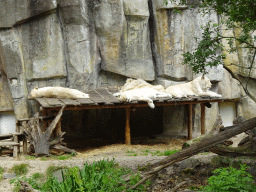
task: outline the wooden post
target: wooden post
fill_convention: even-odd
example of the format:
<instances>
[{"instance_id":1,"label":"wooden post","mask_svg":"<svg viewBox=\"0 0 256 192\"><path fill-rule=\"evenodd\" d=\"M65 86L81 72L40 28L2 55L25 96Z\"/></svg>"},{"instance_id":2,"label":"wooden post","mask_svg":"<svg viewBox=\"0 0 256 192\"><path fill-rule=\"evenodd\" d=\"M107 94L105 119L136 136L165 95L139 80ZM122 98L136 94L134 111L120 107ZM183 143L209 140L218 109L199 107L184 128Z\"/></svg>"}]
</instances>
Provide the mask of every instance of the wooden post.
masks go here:
<instances>
[{"instance_id":1,"label":"wooden post","mask_svg":"<svg viewBox=\"0 0 256 192\"><path fill-rule=\"evenodd\" d=\"M14 139L14 142L18 144L16 145L14 145L13 148L13 156L16 160L17 159L19 150L18 151L19 146L18 141L18 135L14 133L13 135Z\"/></svg>"},{"instance_id":2,"label":"wooden post","mask_svg":"<svg viewBox=\"0 0 256 192\"><path fill-rule=\"evenodd\" d=\"M13 148L16 154L20 153L20 146L18 145L19 146L14 146L14 148ZM20 133L20 127L19 128L20 124L19 126L19 122L16 121L16 128L15 132L18 133ZM14 142L19 143L20 142L18 138L18 135L14 134L13 137L14 135ZM17 154L16 157L14 158L17 158ZM13 153L14 155L14 152Z\"/></svg>"},{"instance_id":3,"label":"wooden post","mask_svg":"<svg viewBox=\"0 0 256 192\"><path fill-rule=\"evenodd\" d=\"M205 134L205 106L202 102L201 104L201 135L204 134Z\"/></svg>"},{"instance_id":4,"label":"wooden post","mask_svg":"<svg viewBox=\"0 0 256 192\"><path fill-rule=\"evenodd\" d=\"M189 140L192 139L192 130L193 124L192 113L193 115L192 106L194 105L190 104L189 105L189 115L188 130L188 138Z\"/></svg>"},{"instance_id":5,"label":"wooden post","mask_svg":"<svg viewBox=\"0 0 256 192\"><path fill-rule=\"evenodd\" d=\"M26 154L27 154L27 150L28 146L27 148L28 145L27 138L24 138L23 143L23 153ZM27 121L22 121L22 125L25 130L27 130Z\"/></svg>"},{"instance_id":6,"label":"wooden post","mask_svg":"<svg viewBox=\"0 0 256 192\"><path fill-rule=\"evenodd\" d=\"M125 144L130 145L131 145L131 141L130 128L130 107L127 107L125 108L126 112L126 119L125 134Z\"/></svg>"}]
</instances>

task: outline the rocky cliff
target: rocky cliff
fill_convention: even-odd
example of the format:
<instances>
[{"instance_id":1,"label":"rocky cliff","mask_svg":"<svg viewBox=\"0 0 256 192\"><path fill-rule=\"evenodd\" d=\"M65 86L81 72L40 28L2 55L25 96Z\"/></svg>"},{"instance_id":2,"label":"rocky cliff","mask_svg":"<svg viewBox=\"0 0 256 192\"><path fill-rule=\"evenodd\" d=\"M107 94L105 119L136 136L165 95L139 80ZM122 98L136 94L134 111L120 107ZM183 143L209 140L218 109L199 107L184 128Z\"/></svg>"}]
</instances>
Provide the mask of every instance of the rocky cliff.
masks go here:
<instances>
[{"instance_id":1,"label":"rocky cliff","mask_svg":"<svg viewBox=\"0 0 256 192\"><path fill-rule=\"evenodd\" d=\"M167 86L191 80L195 77L190 68L183 64L183 53L194 50L196 46L195 36L199 38L202 31L201 26L210 21L218 23L220 17L213 10L203 16L194 0L188 0L188 6L183 6L170 2L167 6L163 5L163 0L7 0L0 0L0 111L7 111L14 110L17 119L30 117L37 109L33 102L28 101L28 95L35 86L41 87L48 86L60 86L74 88L84 92L103 86L122 86L128 77L141 78L155 84L161 84ZM256 104L242 91L240 85L221 65L209 71L209 77L213 82L213 88L228 99L241 98L237 106L237 115L243 115L249 118L255 115ZM163 122L164 130L173 130L179 134L185 131L186 114L183 106L171 110L163 108ZM247 52L243 49L238 49L237 53L228 56L224 63L237 74L245 78L249 72L243 67L248 65ZM214 104L212 108L206 111L211 120L207 125L208 129L219 112L218 104ZM255 84L256 71L254 67L249 83L249 89L256 94ZM198 122L199 117L198 107L195 107L195 127L199 127ZM179 9L180 13L173 11L174 8ZM180 112L179 121L175 118ZM226 33L236 33L222 30Z\"/></svg>"}]
</instances>

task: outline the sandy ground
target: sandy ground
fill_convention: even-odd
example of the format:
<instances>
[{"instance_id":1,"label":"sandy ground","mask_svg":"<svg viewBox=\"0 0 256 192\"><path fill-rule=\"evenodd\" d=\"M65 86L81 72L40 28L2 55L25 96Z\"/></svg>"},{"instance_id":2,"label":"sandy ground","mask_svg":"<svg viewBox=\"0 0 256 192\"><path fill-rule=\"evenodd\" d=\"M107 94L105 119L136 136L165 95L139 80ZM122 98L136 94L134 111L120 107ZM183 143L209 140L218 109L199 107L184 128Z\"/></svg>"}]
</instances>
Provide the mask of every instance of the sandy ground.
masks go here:
<instances>
[{"instance_id":1,"label":"sandy ground","mask_svg":"<svg viewBox=\"0 0 256 192\"><path fill-rule=\"evenodd\" d=\"M167 150L181 149L181 145L186 141L182 139L161 139L161 141L156 140L152 141L142 139L148 142L137 142L141 144L134 144L130 146L122 144L107 145L92 149L88 148L86 150L80 149L78 155L67 160L52 160L54 159L46 160L41 160L41 158L32 159L28 159L29 157L24 155L20 155L18 161L9 156L0 156L0 166L7 172L15 165L25 163L29 165L29 171L26 176L28 177L37 172L44 173L50 165L61 166L69 166L67 167L77 166L82 167L85 162L91 163L94 161L98 161L104 159L111 159L115 158L115 162L119 163L120 166L128 167L134 170L138 169L138 165L143 166L157 162L166 157L164 156L158 156L150 154L149 152L146 156L145 151L147 150L153 153L157 151L163 152ZM9 184L9 179L3 179L0 183L0 192L11 192L14 186ZM137 154L136 157L132 155ZM130 151L133 153L127 153Z\"/></svg>"}]
</instances>

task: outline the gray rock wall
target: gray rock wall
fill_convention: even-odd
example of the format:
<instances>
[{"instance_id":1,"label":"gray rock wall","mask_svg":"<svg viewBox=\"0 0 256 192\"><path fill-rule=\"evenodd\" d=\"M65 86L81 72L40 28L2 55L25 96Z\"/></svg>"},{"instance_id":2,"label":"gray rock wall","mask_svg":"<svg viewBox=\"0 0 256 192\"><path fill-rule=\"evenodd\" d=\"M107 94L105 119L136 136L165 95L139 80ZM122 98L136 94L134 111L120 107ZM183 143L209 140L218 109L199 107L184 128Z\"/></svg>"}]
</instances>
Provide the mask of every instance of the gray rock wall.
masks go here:
<instances>
[{"instance_id":1,"label":"gray rock wall","mask_svg":"<svg viewBox=\"0 0 256 192\"><path fill-rule=\"evenodd\" d=\"M188 66L182 64L183 60L182 54L188 51L193 51L197 45L194 37L199 38L202 31L201 26L210 21L217 23L219 19L216 13L212 10L207 14L203 16L198 7L182 6L170 1L168 5L164 5L162 0L78 0L0 0L0 111L14 111L17 119L29 117L39 110L36 103L28 100L28 95L34 87L59 86L74 88L84 92L103 86L122 86L128 77L141 78L155 84L161 84L167 86L190 81L196 77ZM250 114L246 118L253 117L253 113L248 113L248 106L254 107L255 103L245 96L239 84L221 65L213 69L209 69L209 77L214 83L213 89L229 99L242 98L238 105L238 114ZM186 135L187 120L185 107L181 106L171 110L167 108L162 109L163 119L158 120L166 133ZM250 50L239 48L237 53L229 54L223 63L235 73L245 78L248 73L244 67L248 67L250 62L246 56L251 54ZM219 109L216 103L213 108L206 111L210 120L205 124L209 130ZM194 121L195 133L199 133L200 108L195 106L195 117ZM256 94L255 83L255 71L253 67L252 76L248 85L251 92ZM239 31L227 31L223 25L223 33L227 35L238 35ZM114 112L108 117L106 122L114 122L116 115ZM88 112L89 119L97 118L98 113ZM174 12L174 8L179 9L180 13ZM192 4L196 1L190 0L188 4ZM78 116L82 117L85 113L79 113ZM153 112L144 110L149 115ZM74 111L73 117L77 116Z\"/></svg>"}]
</instances>

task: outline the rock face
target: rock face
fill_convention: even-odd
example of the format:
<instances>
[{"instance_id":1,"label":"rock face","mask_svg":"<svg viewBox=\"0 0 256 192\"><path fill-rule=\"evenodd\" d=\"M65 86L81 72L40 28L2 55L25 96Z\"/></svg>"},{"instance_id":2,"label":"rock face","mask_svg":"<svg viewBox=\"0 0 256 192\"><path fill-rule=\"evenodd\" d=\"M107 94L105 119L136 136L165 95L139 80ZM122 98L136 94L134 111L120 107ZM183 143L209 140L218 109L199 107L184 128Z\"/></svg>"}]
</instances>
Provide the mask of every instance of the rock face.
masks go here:
<instances>
[{"instance_id":1,"label":"rock face","mask_svg":"<svg viewBox=\"0 0 256 192\"><path fill-rule=\"evenodd\" d=\"M208 14L202 15L194 0L190 0L187 5L179 5L178 1L169 1L168 5L164 4L162 0L106 0L102 1L78 0L0 0L0 111L14 111L17 119L29 117L39 109L35 102L28 101L28 94L34 87L59 86L77 89L84 92L103 86L122 86L127 78L141 78L154 84L161 84L166 87L173 85L190 81L196 77L188 66L183 65L183 54L188 51L193 51L197 45L194 37L200 39L202 31L201 27L209 21L216 23L221 19L212 9ZM248 112L256 108L255 102L245 96L238 81L234 79L221 65L209 70L208 78L214 83L213 89L228 99L237 99L242 98L238 104L238 114L244 114L248 119L255 114ZM187 130L187 111L185 106L178 106L174 109L161 108L162 119L159 120L164 132L170 134L185 135ZM239 74L242 79L248 75L248 68L251 64L247 56L253 54L237 44L237 53L228 54L224 64L236 74ZM219 111L218 105L214 104L212 108L207 110L206 114L209 119L206 124L206 129L210 129ZM200 107L195 106L194 131L196 137L200 132ZM248 84L248 88L252 93L256 93L255 84L256 73L254 66ZM223 35L239 36L239 30L227 31L223 25ZM91 111L87 113L89 119L97 118L97 113ZM114 122L117 115L113 110L110 118ZM88 130L98 126L88 123ZM173 10L179 8L180 14ZM85 113L80 113L80 118ZM227 41L223 44L227 47ZM71 112L71 116L77 116Z\"/></svg>"}]
</instances>

